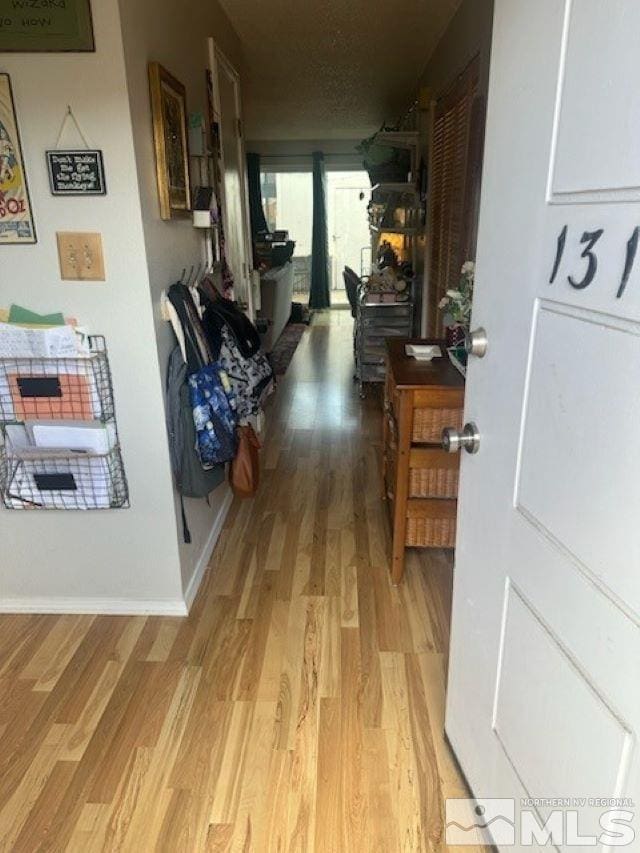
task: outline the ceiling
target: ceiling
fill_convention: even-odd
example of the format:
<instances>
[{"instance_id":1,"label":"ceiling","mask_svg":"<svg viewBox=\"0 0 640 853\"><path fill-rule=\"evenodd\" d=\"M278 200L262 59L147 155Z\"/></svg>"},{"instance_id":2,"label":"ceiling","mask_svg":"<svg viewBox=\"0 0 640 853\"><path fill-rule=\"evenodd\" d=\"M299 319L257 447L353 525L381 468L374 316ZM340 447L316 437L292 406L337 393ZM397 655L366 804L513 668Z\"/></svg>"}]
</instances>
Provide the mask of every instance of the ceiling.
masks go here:
<instances>
[{"instance_id":1,"label":"ceiling","mask_svg":"<svg viewBox=\"0 0 640 853\"><path fill-rule=\"evenodd\" d=\"M383 120L392 121L406 108L417 91L417 82L432 52L461 0L268 0L220 0L242 43L245 65L242 83L246 133L246 138L256 140L315 139L352 139L367 135L379 127Z\"/></svg>"}]
</instances>

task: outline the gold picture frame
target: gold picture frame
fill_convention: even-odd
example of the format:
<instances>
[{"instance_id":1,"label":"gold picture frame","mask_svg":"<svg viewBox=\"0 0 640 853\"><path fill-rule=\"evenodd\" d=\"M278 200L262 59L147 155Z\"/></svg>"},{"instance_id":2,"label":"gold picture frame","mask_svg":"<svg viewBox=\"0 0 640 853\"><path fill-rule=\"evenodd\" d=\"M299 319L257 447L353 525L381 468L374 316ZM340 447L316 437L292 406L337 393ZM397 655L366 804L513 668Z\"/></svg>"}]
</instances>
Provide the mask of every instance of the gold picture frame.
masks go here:
<instances>
[{"instance_id":1,"label":"gold picture frame","mask_svg":"<svg viewBox=\"0 0 640 853\"><path fill-rule=\"evenodd\" d=\"M159 200L161 219L166 220L188 216L191 208L187 123L186 91L184 86L157 62L150 62L149 67L149 76Z\"/></svg>"}]
</instances>

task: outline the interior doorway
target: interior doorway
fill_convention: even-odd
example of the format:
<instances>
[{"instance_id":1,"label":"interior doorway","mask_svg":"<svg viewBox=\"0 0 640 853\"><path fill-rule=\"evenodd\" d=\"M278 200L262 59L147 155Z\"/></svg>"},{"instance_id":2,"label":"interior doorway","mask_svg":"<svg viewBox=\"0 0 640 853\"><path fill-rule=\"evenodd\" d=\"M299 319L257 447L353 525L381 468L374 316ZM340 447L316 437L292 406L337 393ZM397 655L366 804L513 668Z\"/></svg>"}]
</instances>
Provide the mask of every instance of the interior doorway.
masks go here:
<instances>
[{"instance_id":1,"label":"interior doorway","mask_svg":"<svg viewBox=\"0 0 640 853\"><path fill-rule=\"evenodd\" d=\"M237 71L217 46L214 41L210 39L210 63L212 71L213 93L213 108L219 128L220 161L221 179L219 191L224 223L226 259L234 279L234 295L250 316L254 315L250 282L250 249L251 243L246 186L245 152L242 134L242 113L240 79Z\"/></svg>"}]
</instances>

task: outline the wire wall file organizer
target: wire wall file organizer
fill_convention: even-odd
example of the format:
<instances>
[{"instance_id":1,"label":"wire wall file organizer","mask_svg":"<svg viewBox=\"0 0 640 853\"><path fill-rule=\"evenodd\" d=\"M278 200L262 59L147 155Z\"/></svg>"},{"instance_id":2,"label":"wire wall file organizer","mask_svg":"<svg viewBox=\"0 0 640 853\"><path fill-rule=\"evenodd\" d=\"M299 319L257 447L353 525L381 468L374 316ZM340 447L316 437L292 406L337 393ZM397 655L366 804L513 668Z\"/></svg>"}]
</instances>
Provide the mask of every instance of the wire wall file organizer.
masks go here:
<instances>
[{"instance_id":1,"label":"wire wall file organizer","mask_svg":"<svg viewBox=\"0 0 640 853\"><path fill-rule=\"evenodd\" d=\"M123 508L129 506L129 495L117 430L110 368L104 338L92 335L89 339L89 353L85 356L54 358L0 357L0 491L4 505L9 509L33 509L82 510ZM60 435L60 446L55 445Z\"/></svg>"}]
</instances>

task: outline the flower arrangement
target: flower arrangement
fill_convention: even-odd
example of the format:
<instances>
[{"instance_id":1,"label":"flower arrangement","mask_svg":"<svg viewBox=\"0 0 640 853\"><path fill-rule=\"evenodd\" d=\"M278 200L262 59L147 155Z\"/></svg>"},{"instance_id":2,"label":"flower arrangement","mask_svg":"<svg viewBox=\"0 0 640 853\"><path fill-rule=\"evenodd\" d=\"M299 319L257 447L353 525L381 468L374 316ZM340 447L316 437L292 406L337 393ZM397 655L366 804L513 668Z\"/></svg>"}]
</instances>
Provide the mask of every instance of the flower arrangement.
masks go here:
<instances>
[{"instance_id":1,"label":"flower arrangement","mask_svg":"<svg viewBox=\"0 0 640 853\"><path fill-rule=\"evenodd\" d=\"M472 306L475 270L475 263L467 260L462 266L459 284L457 289L449 289L439 303L439 309L445 312L445 325L449 326L457 324L466 326L470 324Z\"/></svg>"}]
</instances>

